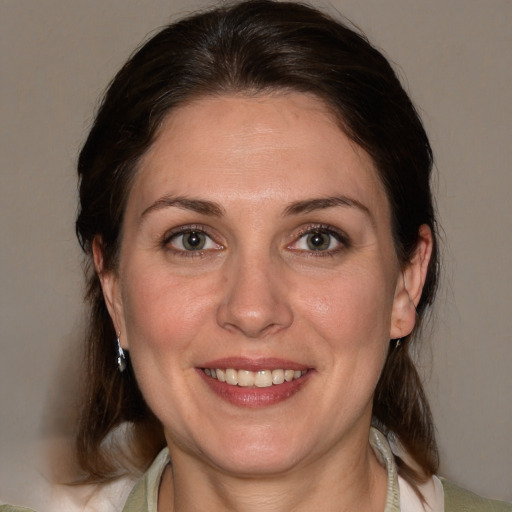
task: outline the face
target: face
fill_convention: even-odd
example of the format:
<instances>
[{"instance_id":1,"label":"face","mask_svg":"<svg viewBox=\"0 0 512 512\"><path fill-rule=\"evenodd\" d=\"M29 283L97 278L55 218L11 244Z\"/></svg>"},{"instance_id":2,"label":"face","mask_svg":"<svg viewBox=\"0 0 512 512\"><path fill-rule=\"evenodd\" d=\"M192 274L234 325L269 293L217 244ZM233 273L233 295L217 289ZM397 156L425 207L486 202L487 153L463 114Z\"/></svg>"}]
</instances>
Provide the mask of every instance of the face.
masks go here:
<instances>
[{"instance_id":1,"label":"face","mask_svg":"<svg viewBox=\"0 0 512 512\"><path fill-rule=\"evenodd\" d=\"M328 459L367 441L373 395L391 339L407 334L406 301L411 302L392 242L389 204L370 157L341 131L319 100L298 93L262 97L233 96L201 99L173 112L164 123L154 144L144 157L129 196L124 221L119 266L115 273L102 274L105 297L124 348L129 350L139 385L148 403L162 423L173 459L187 458L240 475L278 472Z\"/></svg>"}]
</instances>

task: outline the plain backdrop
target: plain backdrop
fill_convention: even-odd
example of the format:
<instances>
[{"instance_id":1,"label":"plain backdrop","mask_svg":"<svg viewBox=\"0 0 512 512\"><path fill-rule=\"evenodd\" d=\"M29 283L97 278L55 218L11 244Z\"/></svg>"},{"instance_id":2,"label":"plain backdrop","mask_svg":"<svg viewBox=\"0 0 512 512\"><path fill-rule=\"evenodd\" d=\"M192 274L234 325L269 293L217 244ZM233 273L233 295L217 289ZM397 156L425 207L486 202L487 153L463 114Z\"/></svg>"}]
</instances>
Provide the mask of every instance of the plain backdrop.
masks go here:
<instances>
[{"instance_id":1,"label":"plain backdrop","mask_svg":"<svg viewBox=\"0 0 512 512\"><path fill-rule=\"evenodd\" d=\"M314 3L332 13L341 12L362 29L392 61L424 119L436 156L435 188L443 234L444 277L432 335L427 337L421 364L435 416L442 460L441 474L483 495L512 501L512 166L512 2L508 0L334 0ZM71 425L81 353L79 343L83 328L81 257L74 234L76 203L75 163L78 151L90 125L99 96L122 63L147 35L168 21L208 3L165 0L0 0L0 209L1 278L0 311L0 499L37 506L46 476L40 448L55 440L65 443L73 434Z\"/></svg>"}]
</instances>

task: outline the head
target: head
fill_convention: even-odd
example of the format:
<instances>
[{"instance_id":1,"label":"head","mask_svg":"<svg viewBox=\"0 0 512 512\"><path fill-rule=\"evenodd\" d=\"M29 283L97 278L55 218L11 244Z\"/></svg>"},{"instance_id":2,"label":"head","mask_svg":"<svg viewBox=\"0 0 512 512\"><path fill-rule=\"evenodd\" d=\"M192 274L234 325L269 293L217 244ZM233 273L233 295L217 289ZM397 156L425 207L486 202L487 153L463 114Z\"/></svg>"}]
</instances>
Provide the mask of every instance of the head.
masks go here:
<instances>
[{"instance_id":1,"label":"head","mask_svg":"<svg viewBox=\"0 0 512 512\"><path fill-rule=\"evenodd\" d=\"M124 66L110 85L79 159L80 201L77 230L80 243L91 263L95 252L97 273L90 265L88 280L88 294L92 307L91 329L88 337L89 373L88 405L85 409L79 443L84 463L98 478L112 471L101 454L100 444L113 428L126 421L132 422L144 452L150 457L163 442L162 429L142 396L130 365L125 374L119 374L114 363L116 330L101 288L101 274L118 273L125 233L126 209L141 170L172 118L209 101L232 101L236 98L256 99L306 97L317 105L348 140L363 151L375 172L389 211L389 228L397 266L403 277L426 237L432 250L419 293L411 301L415 310L397 348L395 342L390 342L373 398L373 419L385 430L394 432L413 456L425 476L436 470L437 458L428 405L408 350L427 307L433 301L437 280L437 260L436 229L430 186L432 155L428 140L417 113L388 62L361 34L307 6L282 2L254 1L227 6L196 15L165 28L140 48ZM403 466L404 474L414 477L414 470Z\"/></svg>"}]
</instances>

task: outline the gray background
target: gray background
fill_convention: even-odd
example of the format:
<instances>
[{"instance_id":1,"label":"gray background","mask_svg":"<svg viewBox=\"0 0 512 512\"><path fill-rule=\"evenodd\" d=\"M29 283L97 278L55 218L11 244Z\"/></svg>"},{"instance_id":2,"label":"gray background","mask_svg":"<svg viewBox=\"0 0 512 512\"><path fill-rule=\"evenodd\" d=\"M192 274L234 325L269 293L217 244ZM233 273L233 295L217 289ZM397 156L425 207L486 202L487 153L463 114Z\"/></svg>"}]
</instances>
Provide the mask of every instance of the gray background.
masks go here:
<instances>
[{"instance_id":1,"label":"gray background","mask_svg":"<svg viewBox=\"0 0 512 512\"><path fill-rule=\"evenodd\" d=\"M73 230L76 191L75 164L77 152L87 132L98 97L120 65L147 34L170 19L208 3L171 0L0 0L0 131L0 238L1 245L0 344L0 499L40 506L49 471L40 454L50 446L55 465L65 467L76 383L76 368L80 363L79 339L83 323L81 299L81 260ZM338 10L362 28L395 64L421 113L433 144L437 161L436 190L441 223L446 236L443 245L445 274L430 340L421 358L438 430L443 475L484 495L512 501L512 193L512 95L512 2L508 0L335 0L316 4L334 13Z\"/></svg>"}]
</instances>

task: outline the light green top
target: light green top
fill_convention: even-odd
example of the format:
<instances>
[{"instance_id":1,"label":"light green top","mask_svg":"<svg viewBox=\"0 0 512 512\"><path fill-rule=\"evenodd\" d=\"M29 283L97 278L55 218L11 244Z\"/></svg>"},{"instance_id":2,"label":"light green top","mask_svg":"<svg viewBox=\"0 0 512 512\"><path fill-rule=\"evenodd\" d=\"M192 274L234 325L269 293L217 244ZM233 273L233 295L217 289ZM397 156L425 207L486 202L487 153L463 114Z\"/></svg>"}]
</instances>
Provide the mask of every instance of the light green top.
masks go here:
<instances>
[{"instance_id":1,"label":"light green top","mask_svg":"<svg viewBox=\"0 0 512 512\"><path fill-rule=\"evenodd\" d=\"M483 498L475 494L463 489L448 481L442 478L445 497L445 512L512 512L512 504L494 500Z\"/></svg>"},{"instance_id":2,"label":"light green top","mask_svg":"<svg viewBox=\"0 0 512 512\"><path fill-rule=\"evenodd\" d=\"M30 509L9 505L0 505L0 512L34 512Z\"/></svg>"}]
</instances>

